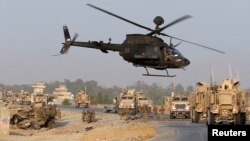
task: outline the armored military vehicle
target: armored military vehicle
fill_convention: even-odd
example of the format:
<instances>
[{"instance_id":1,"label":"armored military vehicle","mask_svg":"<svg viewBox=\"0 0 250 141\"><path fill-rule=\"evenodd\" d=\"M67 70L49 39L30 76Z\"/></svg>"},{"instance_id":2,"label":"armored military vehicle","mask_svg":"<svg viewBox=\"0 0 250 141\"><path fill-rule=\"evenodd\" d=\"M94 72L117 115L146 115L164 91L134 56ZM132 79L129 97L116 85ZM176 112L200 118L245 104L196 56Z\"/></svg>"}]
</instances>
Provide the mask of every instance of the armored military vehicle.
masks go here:
<instances>
[{"instance_id":1,"label":"armored military vehicle","mask_svg":"<svg viewBox=\"0 0 250 141\"><path fill-rule=\"evenodd\" d=\"M210 85L208 83L202 82L197 82L196 85L196 91L194 92L190 95L191 111L191 119L193 123L204 122L206 122L207 118L207 111L209 107L209 99L208 94L210 90Z\"/></svg>"},{"instance_id":2,"label":"armored military vehicle","mask_svg":"<svg viewBox=\"0 0 250 141\"><path fill-rule=\"evenodd\" d=\"M38 103L42 103L44 105L48 104L47 103L47 96L43 95L45 94L38 93L36 94L31 94L31 104Z\"/></svg>"},{"instance_id":3,"label":"armored military vehicle","mask_svg":"<svg viewBox=\"0 0 250 141\"><path fill-rule=\"evenodd\" d=\"M56 112L56 108L54 105L50 106L45 106L41 103L34 103L32 106L24 109L11 110L10 123L10 124L22 129L32 128L37 130L41 128L42 127L46 127L50 129L54 128L56 127L55 118L57 114Z\"/></svg>"},{"instance_id":4,"label":"armored military vehicle","mask_svg":"<svg viewBox=\"0 0 250 141\"><path fill-rule=\"evenodd\" d=\"M245 124L246 122L246 117L245 96L245 92L241 91L239 88L240 81L233 79L226 79L222 81L222 82L215 90L211 90L210 97L210 103L208 112L207 119L208 124L218 123L227 122L237 124Z\"/></svg>"},{"instance_id":5,"label":"armored military vehicle","mask_svg":"<svg viewBox=\"0 0 250 141\"><path fill-rule=\"evenodd\" d=\"M187 96L185 95L178 94L174 92L172 92L171 96L172 97L168 99L170 100L166 102L169 102L170 108L170 119L177 118L190 118L190 104Z\"/></svg>"},{"instance_id":6,"label":"armored military vehicle","mask_svg":"<svg viewBox=\"0 0 250 141\"><path fill-rule=\"evenodd\" d=\"M147 106L148 108L148 110L150 113L153 107L153 103L151 99L150 101L145 95L143 92L136 92L136 104L138 108L139 109L144 107L142 106Z\"/></svg>"},{"instance_id":7,"label":"armored military vehicle","mask_svg":"<svg viewBox=\"0 0 250 141\"><path fill-rule=\"evenodd\" d=\"M76 94L75 99L75 105L78 109L82 104L85 108L88 108L90 104L90 98L88 94L87 95L86 91L81 90Z\"/></svg>"},{"instance_id":8,"label":"armored military vehicle","mask_svg":"<svg viewBox=\"0 0 250 141\"><path fill-rule=\"evenodd\" d=\"M136 104L136 99L135 90L133 89L131 89L127 91L120 94L120 97L117 99L119 99L118 112L121 111L125 110L125 109L129 111L134 111L135 113L137 109Z\"/></svg>"},{"instance_id":9,"label":"armored military vehicle","mask_svg":"<svg viewBox=\"0 0 250 141\"><path fill-rule=\"evenodd\" d=\"M201 83L197 83L196 87L198 87L196 91L193 95L192 114L192 121L194 122L198 122L203 118L207 124L221 123L226 122L233 124L245 124L246 120L245 92L241 91L239 88L240 81L233 79L229 78L231 79L224 79L221 84L217 85L205 85Z\"/></svg>"},{"instance_id":10,"label":"armored military vehicle","mask_svg":"<svg viewBox=\"0 0 250 141\"><path fill-rule=\"evenodd\" d=\"M25 104L30 105L31 105L31 97L29 93L27 91L21 90L21 92L19 94L19 100L21 105Z\"/></svg>"}]
</instances>

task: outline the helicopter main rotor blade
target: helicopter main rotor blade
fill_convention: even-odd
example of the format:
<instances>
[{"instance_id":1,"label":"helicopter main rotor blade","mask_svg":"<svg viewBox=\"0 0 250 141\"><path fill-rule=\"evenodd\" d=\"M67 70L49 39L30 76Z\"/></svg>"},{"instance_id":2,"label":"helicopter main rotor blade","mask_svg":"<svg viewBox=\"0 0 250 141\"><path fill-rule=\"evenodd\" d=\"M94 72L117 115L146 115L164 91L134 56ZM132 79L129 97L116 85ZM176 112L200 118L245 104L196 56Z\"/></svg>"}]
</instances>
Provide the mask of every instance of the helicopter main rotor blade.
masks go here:
<instances>
[{"instance_id":1,"label":"helicopter main rotor blade","mask_svg":"<svg viewBox=\"0 0 250 141\"><path fill-rule=\"evenodd\" d=\"M160 33L161 35L176 39L181 41L189 43L194 45L208 49L222 54L225 54L225 52L219 50L209 47L199 44L185 40L172 36L168 35L164 33Z\"/></svg>"},{"instance_id":2,"label":"helicopter main rotor blade","mask_svg":"<svg viewBox=\"0 0 250 141\"><path fill-rule=\"evenodd\" d=\"M148 35L159 34L164 30L169 27L180 22L190 18L193 16L188 15L184 15L186 16L183 16L177 19L166 25L158 30L155 30L149 33Z\"/></svg>"},{"instance_id":3,"label":"helicopter main rotor blade","mask_svg":"<svg viewBox=\"0 0 250 141\"><path fill-rule=\"evenodd\" d=\"M113 16L127 22L139 27L140 27L153 32L155 30L152 29L139 24L129 20L117 15L105 10L91 4L86 4L89 6L100 11L104 12L105 13Z\"/></svg>"}]
</instances>

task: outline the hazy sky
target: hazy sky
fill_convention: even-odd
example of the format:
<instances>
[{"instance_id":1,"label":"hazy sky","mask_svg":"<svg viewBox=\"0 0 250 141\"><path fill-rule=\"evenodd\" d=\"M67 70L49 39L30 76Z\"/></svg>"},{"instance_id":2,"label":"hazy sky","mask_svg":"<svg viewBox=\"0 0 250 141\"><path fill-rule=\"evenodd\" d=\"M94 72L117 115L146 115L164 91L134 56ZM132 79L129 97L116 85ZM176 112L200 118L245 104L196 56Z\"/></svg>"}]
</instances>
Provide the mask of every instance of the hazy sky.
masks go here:
<instances>
[{"instance_id":1,"label":"hazy sky","mask_svg":"<svg viewBox=\"0 0 250 141\"><path fill-rule=\"evenodd\" d=\"M71 48L68 54L56 57L51 55L58 54L62 46L64 40L62 26L67 24L71 34L78 33L79 35L78 39L83 41L94 40L107 42L110 36L113 43L121 43L125 40L126 34L136 33L147 34L146 30L140 28L115 18L87 6L85 4L90 3L151 28L155 27L153 20L155 16L162 16L165 20L166 24L184 15L188 14L194 17L166 29L164 33L191 41L206 45L227 52L224 55L189 44L183 43L177 47L183 55L192 62L185 70L169 70L170 74L176 74L175 81L184 85L193 85L198 81L210 81L210 68L213 67L216 81L220 81L229 76L228 63L234 68L239 70L242 88L250 88L250 64L249 60L250 52L250 0L244 0L155 0L148 1L140 0L74 0L0 0L0 67L0 83L9 84L29 84L41 81L50 82L57 80L62 81L66 79L74 80L80 78L84 80L95 80L104 86L110 86L114 85L125 86L140 80L150 84L154 82L162 86L166 86L173 81L173 78L146 77L141 75L145 72L144 68L136 67L125 61L116 52L112 52L105 54L98 50L83 48ZM157 71L150 69L151 73L165 74L165 71ZM168 43L170 38L161 37ZM180 41L174 40L174 44Z\"/></svg>"}]
</instances>

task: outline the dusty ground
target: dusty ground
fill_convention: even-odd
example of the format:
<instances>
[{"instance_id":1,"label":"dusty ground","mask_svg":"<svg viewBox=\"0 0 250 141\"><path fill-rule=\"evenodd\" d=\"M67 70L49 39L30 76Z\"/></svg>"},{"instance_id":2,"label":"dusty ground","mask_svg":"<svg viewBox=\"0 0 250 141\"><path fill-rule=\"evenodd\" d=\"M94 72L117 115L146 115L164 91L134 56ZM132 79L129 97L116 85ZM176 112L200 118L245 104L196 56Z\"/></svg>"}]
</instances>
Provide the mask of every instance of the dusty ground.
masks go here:
<instances>
[{"instance_id":1,"label":"dusty ground","mask_svg":"<svg viewBox=\"0 0 250 141\"><path fill-rule=\"evenodd\" d=\"M153 124L148 122L140 121L130 121L120 120L120 117L118 115L109 113L97 113L96 116L97 121L89 124L81 121L81 113L76 111L72 111L62 110L62 120L57 122L57 128L49 130L43 128L40 130L36 130L30 129L26 130L14 128L12 127L10 130L10 136L5 136L0 137L0 141L81 141L79 140L88 141L145 141L151 138L156 135L156 129L152 126ZM93 129L86 131L85 128L93 125Z\"/></svg>"}]
</instances>

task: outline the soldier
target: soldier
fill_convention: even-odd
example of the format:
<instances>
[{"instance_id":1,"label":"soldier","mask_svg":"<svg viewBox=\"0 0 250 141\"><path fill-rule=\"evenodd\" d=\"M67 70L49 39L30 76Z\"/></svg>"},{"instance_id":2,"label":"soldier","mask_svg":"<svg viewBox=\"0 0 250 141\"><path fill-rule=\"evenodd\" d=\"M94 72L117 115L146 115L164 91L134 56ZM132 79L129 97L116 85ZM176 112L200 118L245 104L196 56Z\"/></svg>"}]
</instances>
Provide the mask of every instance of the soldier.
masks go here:
<instances>
[{"instance_id":1,"label":"soldier","mask_svg":"<svg viewBox=\"0 0 250 141\"><path fill-rule=\"evenodd\" d=\"M157 114L158 110L156 104L155 104L153 108L153 113L154 111L155 118L157 118Z\"/></svg>"},{"instance_id":2,"label":"soldier","mask_svg":"<svg viewBox=\"0 0 250 141\"><path fill-rule=\"evenodd\" d=\"M91 122L94 122L95 120L95 111L93 109L91 112Z\"/></svg>"},{"instance_id":3,"label":"soldier","mask_svg":"<svg viewBox=\"0 0 250 141\"><path fill-rule=\"evenodd\" d=\"M139 115L141 119L143 116L143 107L141 105L139 108Z\"/></svg>"},{"instance_id":4,"label":"soldier","mask_svg":"<svg viewBox=\"0 0 250 141\"><path fill-rule=\"evenodd\" d=\"M144 119L148 119L148 105L143 105L143 117Z\"/></svg>"},{"instance_id":5,"label":"soldier","mask_svg":"<svg viewBox=\"0 0 250 141\"><path fill-rule=\"evenodd\" d=\"M129 109L130 108L126 107L124 112L125 118L126 119L128 119L128 115Z\"/></svg>"},{"instance_id":6,"label":"soldier","mask_svg":"<svg viewBox=\"0 0 250 141\"><path fill-rule=\"evenodd\" d=\"M83 110L82 113L82 121L85 122L86 120L86 114L87 114L85 110Z\"/></svg>"},{"instance_id":7,"label":"soldier","mask_svg":"<svg viewBox=\"0 0 250 141\"><path fill-rule=\"evenodd\" d=\"M119 109L118 112L118 113L120 117L121 120L123 116L122 117L123 110Z\"/></svg>"},{"instance_id":8,"label":"soldier","mask_svg":"<svg viewBox=\"0 0 250 141\"><path fill-rule=\"evenodd\" d=\"M56 107L56 112L57 114L56 115L57 119L61 120L61 110L57 108Z\"/></svg>"},{"instance_id":9,"label":"soldier","mask_svg":"<svg viewBox=\"0 0 250 141\"><path fill-rule=\"evenodd\" d=\"M87 110L86 115L86 119L87 123L90 123L91 121L91 111L89 110Z\"/></svg>"},{"instance_id":10,"label":"soldier","mask_svg":"<svg viewBox=\"0 0 250 141\"><path fill-rule=\"evenodd\" d=\"M160 119L163 119L165 109L164 108L162 104L160 110L159 108L160 114Z\"/></svg>"}]
</instances>

